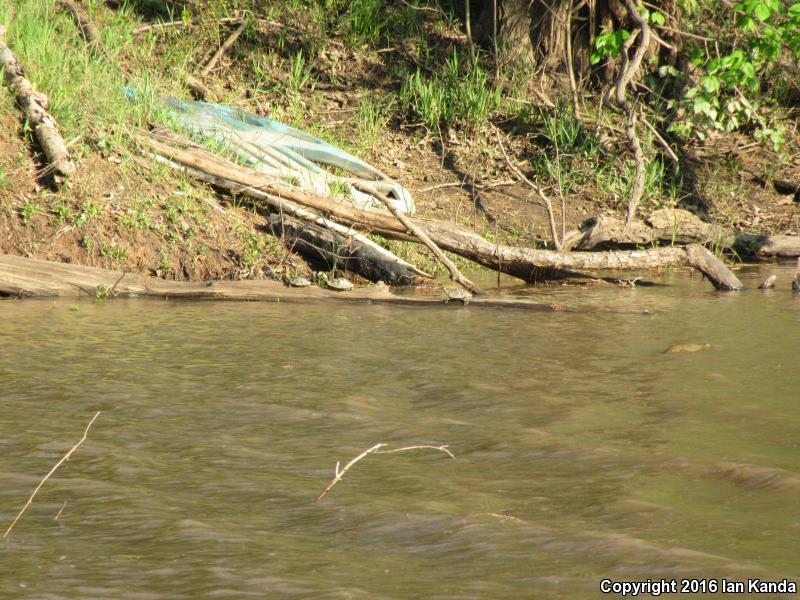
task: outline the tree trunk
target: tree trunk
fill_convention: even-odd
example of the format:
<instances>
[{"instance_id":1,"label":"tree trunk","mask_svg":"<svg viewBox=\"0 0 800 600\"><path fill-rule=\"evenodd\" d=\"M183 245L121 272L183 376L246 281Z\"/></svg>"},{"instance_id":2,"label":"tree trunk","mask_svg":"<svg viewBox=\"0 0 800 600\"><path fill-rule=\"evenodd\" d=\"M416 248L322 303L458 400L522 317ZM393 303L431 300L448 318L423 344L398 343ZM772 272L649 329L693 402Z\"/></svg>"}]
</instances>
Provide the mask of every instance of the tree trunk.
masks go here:
<instances>
[{"instance_id":1,"label":"tree trunk","mask_svg":"<svg viewBox=\"0 0 800 600\"><path fill-rule=\"evenodd\" d=\"M605 30L624 28L630 30L632 26L625 5L619 0L496 0L497 12L497 45L504 50L506 59L527 63L543 69L544 75L565 74L568 62L566 49L567 29L569 24L573 67L578 80L586 79L596 68L610 82L613 77L603 63L593 68L590 58L595 38ZM494 30L494 0L478 0L472 3L475 22L473 26L476 41L489 50L492 46L492 34ZM652 4L665 13L676 15L675 0L653 0ZM645 60L649 59L658 47L653 43Z\"/></svg>"}]
</instances>

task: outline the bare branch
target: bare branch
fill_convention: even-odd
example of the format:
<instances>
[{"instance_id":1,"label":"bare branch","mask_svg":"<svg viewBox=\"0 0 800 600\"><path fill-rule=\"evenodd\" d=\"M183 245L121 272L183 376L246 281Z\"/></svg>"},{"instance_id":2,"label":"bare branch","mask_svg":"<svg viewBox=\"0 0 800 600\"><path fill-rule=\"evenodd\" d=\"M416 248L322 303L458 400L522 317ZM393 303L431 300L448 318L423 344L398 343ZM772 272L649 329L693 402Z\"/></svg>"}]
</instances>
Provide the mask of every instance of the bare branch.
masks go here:
<instances>
[{"instance_id":1,"label":"bare branch","mask_svg":"<svg viewBox=\"0 0 800 600\"><path fill-rule=\"evenodd\" d=\"M551 201L542 188L531 181L516 167L510 159L502 143L501 137L496 127L493 127L495 132L498 143L506 162L509 167L516 176L534 190L540 197L544 201L547 212L552 240L557 250L561 250L561 242L558 235Z\"/></svg>"},{"instance_id":2,"label":"bare branch","mask_svg":"<svg viewBox=\"0 0 800 600\"><path fill-rule=\"evenodd\" d=\"M316 502L321 501L325 496L343 477L350 468L358 462L370 454L388 454L395 453L417 449L434 449L448 454L451 458L455 459L455 456L448 449L447 445L440 446L418 445L389 450L381 451L379 449L388 445L385 443L378 443L363 452L346 464L340 472L338 460L335 470L335 477L331 482L319 495L316 499Z\"/></svg>"},{"instance_id":3,"label":"bare branch","mask_svg":"<svg viewBox=\"0 0 800 600\"><path fill-rule=\"evenodd\" d=\"M96 419L100 414L99 410L90 421L87 426L82 437L52 468L35 489L24 506L19 512L14 520L6 530L2 537L4 539L8 536L23 514L32 503L35 497L44 484L61 465L70 458L70 457L87 438L89 430Z\"/></svg>"},{"instance_id":4,"label":"bare branch","mask_svg":"<svg viewBox=\"0 0 800 600\"><path fill-rule=\"evenodd\" d=\"M247 20L243 20L237 28L226 40L203 68L202 72L203 76L207 76L213 69L222 57L233 45L247 27Z\"/></svg>"},{"instance_id":5,"label":"bare branch","mask_svg":"<svg viewBox=\"0 0 800 600\"><path fill-rule=\"evenodd\" d=\"M644 192L646 162L636 130L637 118L637 112L626 97L627 87L639 68L650 43L651 31L646 21L639 11L640 6L640 0L625 0L629 15L638 29L623 45L619 72L615 85L615 95L616 105L626 114L626 135L634 157L636 169L632 192L627 211L626 224L630 223L634 218ZM638 44L632 58L629 58L629 52L638 39Z\"/></svg>"},{"instance_id":6,"label":"bare branch","mask_svg":"<svg viewBox=\"0 0 800 600\"><path fill-rule=\"evenodd\" d=\"M414 237L418 239L433 252L436 257L448 270L452 280L471 292L478 294L484 293L478 286L464 276L456 266L444 253L438 246L422 229L417 227L408 217L398 210L390 199L373 187L364 184L356 183L352 183L355 188L370 194L380 200L386 207Z\"/></svg>"}]
</instances>

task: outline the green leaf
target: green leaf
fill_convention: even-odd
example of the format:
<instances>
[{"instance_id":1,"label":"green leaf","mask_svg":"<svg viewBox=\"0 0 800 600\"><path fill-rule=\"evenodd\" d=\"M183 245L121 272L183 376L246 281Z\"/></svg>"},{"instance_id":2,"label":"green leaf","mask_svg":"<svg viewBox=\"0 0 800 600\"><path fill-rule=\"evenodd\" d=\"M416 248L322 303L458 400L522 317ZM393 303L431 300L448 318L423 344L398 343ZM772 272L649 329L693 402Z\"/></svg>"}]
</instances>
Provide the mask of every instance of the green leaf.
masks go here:
<instances>
[{"instance_id":1,"label":"green leaf","mask_svg":"<svg viewBox=\"0 0 800 600\"><path fill-rule=\"evenodd\" d=\"M666 18L662 13L658 12L653 12L650 16L651 23L662 26L666 25Z\"/></svg>"},{"instance_id":2,"label":"green leaf","mask_svg":"<svg viewBox=\"0 0 800 600\"><path fill-rule=\"evenodd\" d=\"M758 4L754 7L753 14L758 19L763 22L765 21L773 14L773 10L763 2Z\"/></svg>"},{"instance_id":3,"label":"green leaf","mask_svg":"<svg viewBox=\"0 0 800 600\"><path fill-rule=\"evenodd\" d=\"M712 75L708 75L710 76L702 77L701 84L707 93L712 94L716 93L720 87L720 79Z\"/></svg>"}]
</instances>

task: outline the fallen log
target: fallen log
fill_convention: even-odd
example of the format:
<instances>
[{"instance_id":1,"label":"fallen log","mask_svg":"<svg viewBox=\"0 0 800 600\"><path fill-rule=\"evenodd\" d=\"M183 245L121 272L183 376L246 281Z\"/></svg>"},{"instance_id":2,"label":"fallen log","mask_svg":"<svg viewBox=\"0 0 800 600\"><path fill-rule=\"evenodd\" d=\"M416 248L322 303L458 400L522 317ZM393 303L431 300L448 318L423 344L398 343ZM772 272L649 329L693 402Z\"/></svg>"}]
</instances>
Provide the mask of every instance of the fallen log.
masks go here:
<instances>
[{"instance_id":1,"label":"fallen log","mask_svg":"<svg viewBox=\"0 0 800 600\"><path fill-rule=\"evenodd\" d=\"M397 209L392 201L376 189L370 187L357 185L357 187L379 199L411 235L425 245L448 270L452 280L474 294L480 294L484 292L471 281L463 275L453 262L445 255L437 245L426 233L423 229L419 228L404 214Z\"/></svg>"},{"instance_id":2,"label":"fallen log","mask_svg":"<svg viewBox=\"0 0 800 600\"><path fill-rule=\"evenodd\" d=\"M711 253L700 247L690 254L684 247L672 247L590 253L584 252L561 252L509 246L493 243L477 234L464 230L450 222L409 217L410 221L440 247L486 267L532 282L564 276L565 272L605 270L643 270L681 266L691 266L702 271L718 289L741 289L741 283L723 264L721 268L730 274L720 279L720 267L704 270L710 263L706 260L698 261L696 257ZM153 152L166 158L185 169L191 175L237 194L249 195L266 202L279 211L290 203L318 211L336 222L393 239L416 241L394 217L384 212L358 209L349 203L326 197L318 196L233 163L197 147L190 150L179 148L152 135L137 138ZM179 136L163 133L161 129L157 134L174 142Z\"/></svg>"},{"instance_id":3,"label":"fallen log","mask_svg":"<svg viewBox=\"0 0 800 600\"><path fill-rule=\"evenodd\" d=\"M92 23L88 16L80 5L74 0L59 0L69 11L78 25L84 37L89 44L93 44L98 46L102 43L100 33L96 26Z\"/></svg>"},{"instance_id":4,"label":"fallen log","mask_svg":"<svg viewBox=\"0 0 800 600\"><path fill-rule=\"evenodd\" d=\"M687 244L691 243L710 244L734 250L741 256L760 258L782 257L787 258L800 256L800 236L774 235L759 235L729 230L714 224L703 222L691 212L680 209L662 209L653 212L644 223L636 221L626 225L622 220L605 215L587 219L579 228L568 233L566 237L565 248L572 250L617 249L657 244Z\"/></svg>"},{"instance_id":5,"label":"fallen log","mask_svg":"<svg viewBox=\"0 0 800 600\"><path fill-rule=\"evenodd\" d=\"M345 236L310 222L284 215L273 213L268 217L269 227L274 235L282 239L287 246L314 260L322 261L328 269L345 269L375 282L382 281L391 285L413 285L420 276L420 271L404 263L388 260L384 254L375 251L373 247L363 244L351 236Z\"/></svg>"},{"instance_id":6,"label":"fallen log","mask_svg":"<svg viewBox=\"0 0 800 600\"><path fill-rule=\"evenodd\" d=\"M0 24L0 66L3 70L5 79L15 97L16 101L28 120L41 147L49 166L53 170L54 180L58 183L74 174L76 170L63 139L58 131L55 119L48 113L49 101L46 95L36 90L31 83L24 75L24 71L5 42L5 36L6 28Z\"/></svg>"},{"instance_id":7,"label":"fallen log","mask_svg":"<svg viewBox=\"0 0 800 600\"><path fill-rule=\"evenodd\" d=\"M398 257L361 233L343 225L325 218L292 201L283 200L273 206L282 214L284 213L294 216L307 222L316 224L333 232L359 243L388 264L395 264L399 268L406 269L412 271L421 277L432 278L432 276ZM225 187L224 182L215 177L208 178L207 174L199 170L177 164L160 156L155 156L158 160L165 163L174 168L183 170L187 174L211 183L220 187ZM260 199L269 200L269 196L256 189L250 189L246 195Z\"/></svg>"},{"instance_id":8,"label":"fallen log","mask_svg":"<svg viewBox=\"0 0 800 600\"><path fill-rule=\"evenodd\" d=\"M335 302L361 304L388 304L414 306L463 306L458 303L444 303L444 297L394 295L386 285L358 287L349 292L337 292L317 287L293 288L272 280L181 282L163 280L141 273L129 273L72 264L50 262L9 255L0 255L0 296L25 297L87 297L92 299L119 297L145 297L166 299L255 301L301 303ZM469 305L482 308L514 308L545 311L564 311L563 307L539 303L523 299L481 297L472 299Z\"/></svg>"}]
</instances>

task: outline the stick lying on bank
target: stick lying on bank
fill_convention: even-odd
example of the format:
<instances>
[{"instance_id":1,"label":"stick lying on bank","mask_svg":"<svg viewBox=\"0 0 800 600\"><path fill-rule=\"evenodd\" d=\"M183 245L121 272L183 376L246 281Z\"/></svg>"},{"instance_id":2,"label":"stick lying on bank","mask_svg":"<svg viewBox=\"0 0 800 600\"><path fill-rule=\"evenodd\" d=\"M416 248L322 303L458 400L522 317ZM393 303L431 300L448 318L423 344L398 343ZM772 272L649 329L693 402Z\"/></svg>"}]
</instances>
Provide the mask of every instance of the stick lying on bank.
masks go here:
<instances>
[{"instance_id":1,"label":"stick lying on bank","mask_svg":"<svg viewBox=\"0 0 800 600\"><path fill-rule=\"evenodd\" d=\"M58 183L74 174L76 170L63 139L59 133L54 118L48 113L49 101L47 96L36 90L25 76L22 68L5 42L5 27L0 24L0 66L4 73L5 79L15 96L16 100L32 127L35 135L54 174L54 179Z\"/></svg>"},{"instance_id":2,"label":"stick lying on bank","mask_svg":"<svg viewBox=\"0 0 800 600\"><path fill-rule=\"evenodd\" d=\"M379 191L369 186L359 185L354 186L360 188L365 192L369 193L383 202L386 207L411 234L431 250L436 257L448 270L452 280L471 292L477 294L483 293L483 291L471 281L465 277L455 265L428 236L423 230L419 228L405 215L397 210L392 201Z\"/></svg>"},{"instance_id":3,"label":"stick lying on bank","mask_svg":"<svg viewBox=\"0 0 800 600\"><path fill-rule=\"evenodd\" d=\"M238 27L226 40L202 68L200 78L189 75L185 75L185 82L189 88L195 95L199 99L211 100L217 95L216 91L207 85L202 81L213 69L224 55L233 45L245 30L247 26L247 20L240 18Z\"/></svg>"},{"instance_id":4,"label":"stick lying on bank","mask_svg":"<svg viewBox=\"0 0 800 600\"><path fill-rule=\"evenodd\" d=\"M565 275L565 272L604 270L643 270L679 266L690 266L701 270L718 289L741 289L742 285L733 273L718 261L713 270L704 270L709 261L696 261L698 255L711 254L702 247L691 253L682 247L671 247L605 252L562 252L507 246L490 242L479 235L465 230L450 222L407 217L417 229L421 230L442 250L452 252L486 267L532 282ZM234 193L248 195L263 201L276 210L290 212L300 206L307 210L317 211L330 221L393 239L418 242L394 216L381 212L358 209L351 204L312 194L267 176L237 165L202 149L177 147L173 133L169 143L151 134L137 136L138 140L151 152L164 157L193 176Z\"/></svg>"},{"instance_id":5,"label":"stick lying on bank","mask_svg":"<svg viewBox=\"0 0 800 600\"><path fill-rule=\"evenodd\" d=\"M4 533L2 537L4 540L10 533L23 514L32 503L36 495L44 484L61 465L70 458L70 457L87 438L89 430L96 419L100 414L99 410L90 421L87 426L81 439L56 463L35 489L24 506L19 512L14 520Z\"/></svg>"},{"instance_id":6,"label":"stick lying on bank","mask_svg":"<svg viewBox=\"0 0 800 600\"><path fill-rule=\"evenodd\" d=\"M271 203L268 195L255 188L241 190L242 194L258 199L265 200L280 213L285 213L327 229L346 238L351 238L379 256L388 265L395 265L399 271L409 270L424 278L432 278L432 276L397 256L356 230L351 226L345 226L325 218L290 200L283 200L277 204ZM205 173L200 170L180 164L174 162L161 156L155 156L158 160L174 168L181 170L190 175L224 188L225 184L217 177L207 178Z\"/></svg>"},{"instance_id":7,"label":"stick lying on bank","mask_svg":"<svg viewBox=\"0 0 800 600\"><path fill-rule=\"evenodd\" d=\"M448 450L448 445L439 446L421 445L405 447L392 450L381 451L379 449L388 445L384 443L379 443L366 450L347 463L340 472L339 467L340 463L337 461L335 468L335 474L334 478L331 482L316 498L316 502L321 501L325 496L343 477L350 468L358 462L370 454L386 454L397 453L417 449L431 449L443 452L447 454L455 460L455 456Z\"/></svg>"}]
</instances>

